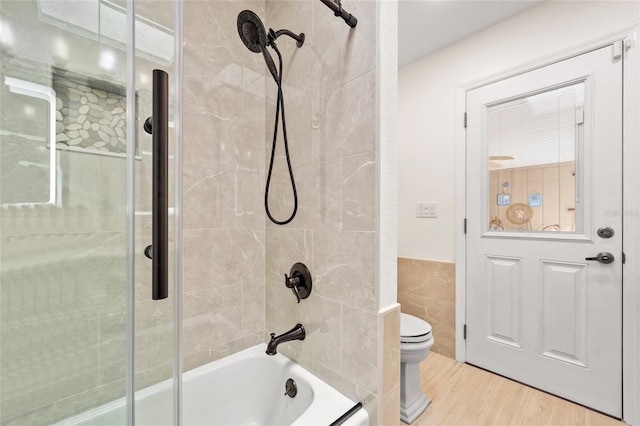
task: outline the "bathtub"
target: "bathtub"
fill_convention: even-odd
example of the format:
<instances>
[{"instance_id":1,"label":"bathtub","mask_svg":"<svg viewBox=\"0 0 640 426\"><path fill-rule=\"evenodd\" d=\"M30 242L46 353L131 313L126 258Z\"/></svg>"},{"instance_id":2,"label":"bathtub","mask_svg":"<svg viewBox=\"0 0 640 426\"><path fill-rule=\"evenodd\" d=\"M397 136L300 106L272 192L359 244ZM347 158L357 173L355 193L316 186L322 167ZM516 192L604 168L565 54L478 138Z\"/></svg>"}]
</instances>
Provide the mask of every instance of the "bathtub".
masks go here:
<instances>
[{"instance_id":1,"label":"bathtub","mask_svg":"<svg viewBox=\"0 0 640 426\"><path fill-rule=\"evenodd\" d=\"M189 426L274 425L317 425L329 426L356 404L283 355L269 356L265 354L266 344L259 344L230 356L187 372L183 376L183 424ZM167 405L172 403L172 379L136 392L136 425L160 426L173 424L172 418L167 418ZM81 413L56 425L111 426L125 423L125 402L124 398ZM362 407L341 424L353 426L368 426L368 415ZM296 382L297 394L293 399L285 394L285 384L290 377Z\"/></svg>"}]
</instances>

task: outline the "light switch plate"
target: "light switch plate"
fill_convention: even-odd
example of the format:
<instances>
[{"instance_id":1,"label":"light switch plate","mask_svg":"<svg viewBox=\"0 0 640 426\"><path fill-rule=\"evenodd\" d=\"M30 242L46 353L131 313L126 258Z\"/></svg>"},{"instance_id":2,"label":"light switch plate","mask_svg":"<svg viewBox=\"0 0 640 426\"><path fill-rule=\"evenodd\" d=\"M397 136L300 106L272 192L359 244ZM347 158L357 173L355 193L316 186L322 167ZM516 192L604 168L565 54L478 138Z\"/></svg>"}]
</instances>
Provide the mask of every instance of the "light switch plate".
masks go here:
<instances>
[{"instance_id":1,"label":"light switch plate","mask_svg":"<svg viewBox=\"0 0 640 426\"><path fill-rule=\"evenodd\" d=\"M417 202L416 205L416 218L437 218L438 212L438 203L432 202Z\"/></svg>"}]
</instances>

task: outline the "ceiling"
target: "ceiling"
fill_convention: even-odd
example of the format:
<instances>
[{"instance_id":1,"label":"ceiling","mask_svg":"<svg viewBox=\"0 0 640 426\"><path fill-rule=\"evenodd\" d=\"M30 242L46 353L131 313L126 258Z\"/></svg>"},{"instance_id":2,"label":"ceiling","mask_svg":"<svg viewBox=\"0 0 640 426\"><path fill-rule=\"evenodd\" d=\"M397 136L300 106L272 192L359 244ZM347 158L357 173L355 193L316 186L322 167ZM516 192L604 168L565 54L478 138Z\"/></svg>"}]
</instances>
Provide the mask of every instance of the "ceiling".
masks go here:
<instances>
[{"instance_id":1,"label":"ceiling","mask_svg":"<svg viewBox=\"0 0 640 426\"><path fill-rule=\"evenodd\" d=\"M399 0L398 5L398 62L400 67L465 38L499 22L524 11L542 2L544 0L502 0L498 1L472 0Z\"/></svg>"}]
</instances>

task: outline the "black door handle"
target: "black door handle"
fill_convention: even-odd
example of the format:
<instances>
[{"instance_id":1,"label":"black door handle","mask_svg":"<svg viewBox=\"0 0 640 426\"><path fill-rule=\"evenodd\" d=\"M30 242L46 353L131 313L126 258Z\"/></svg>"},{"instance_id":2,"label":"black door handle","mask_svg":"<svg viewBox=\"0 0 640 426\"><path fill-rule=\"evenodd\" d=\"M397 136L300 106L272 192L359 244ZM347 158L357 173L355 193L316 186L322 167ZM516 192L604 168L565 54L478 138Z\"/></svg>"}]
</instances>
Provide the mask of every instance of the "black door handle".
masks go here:
<instances>
[{"instance_id":1,"label":"black door handle","mask_svg":"<svg viewBox=\"0 0 640 426\"><path fill-rule=\"evenodd\" d=\"M585 258L585 260L592 261L597 261L604 264L608 264L613 263L615 259L614 255L608 252L601 252L595 257L589 257Z\"/></svg>"},{"instance_id":2,"label":"black door handle","mask_svg":"<svg viewBox=\"0 0 640 426\"><path fill-rule=\"evenodd\" d=\"M153 193L152 214L152 248L148 247L145 251L147 258L152 253L152 300L158 300L168 298L168 137L169 133L168 126L168 74L163 70L153 69L153 103L151 125L152 141L153 145L152 166L152 189Z\"/></svg>"}]
</instances>

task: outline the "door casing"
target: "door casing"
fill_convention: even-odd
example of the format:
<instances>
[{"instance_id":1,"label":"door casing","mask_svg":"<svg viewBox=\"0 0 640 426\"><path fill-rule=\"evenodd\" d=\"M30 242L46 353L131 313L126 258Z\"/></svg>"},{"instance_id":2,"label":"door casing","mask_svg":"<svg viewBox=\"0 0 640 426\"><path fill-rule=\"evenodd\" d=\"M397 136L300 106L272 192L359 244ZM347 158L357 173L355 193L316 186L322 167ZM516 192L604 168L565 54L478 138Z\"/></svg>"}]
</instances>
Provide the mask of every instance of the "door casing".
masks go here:
<instances>
[{"instance_id":1,"label":"door casing","mask_svg":"<svg viewBox=\"0 0 640 426\"><path fill-rule=\"evenodd\" d=\"M455 210L456 295L455 299L456 319L456 361L466 362L464 332L466 305L466 238L464 226L466 215L466 131L463 124L466 107L466 92L476 88L546 66L612 44L617 41L623 40L623 194L624 200L623 211L623 248L627 261L623 268L623 420L632 425L640 425L640 360L637 355L640 351L640 293L639 282L633 277L640 277L640 263L633 260L640 259L640 170L634 160L640 158L640 115L640 56L638 52L640 32L640 25L636 25L544 58L535 60L504 72L458 86L456 96L456 116L461 118L456 128L455 165Z\"/></svg>"}]
</instances>

